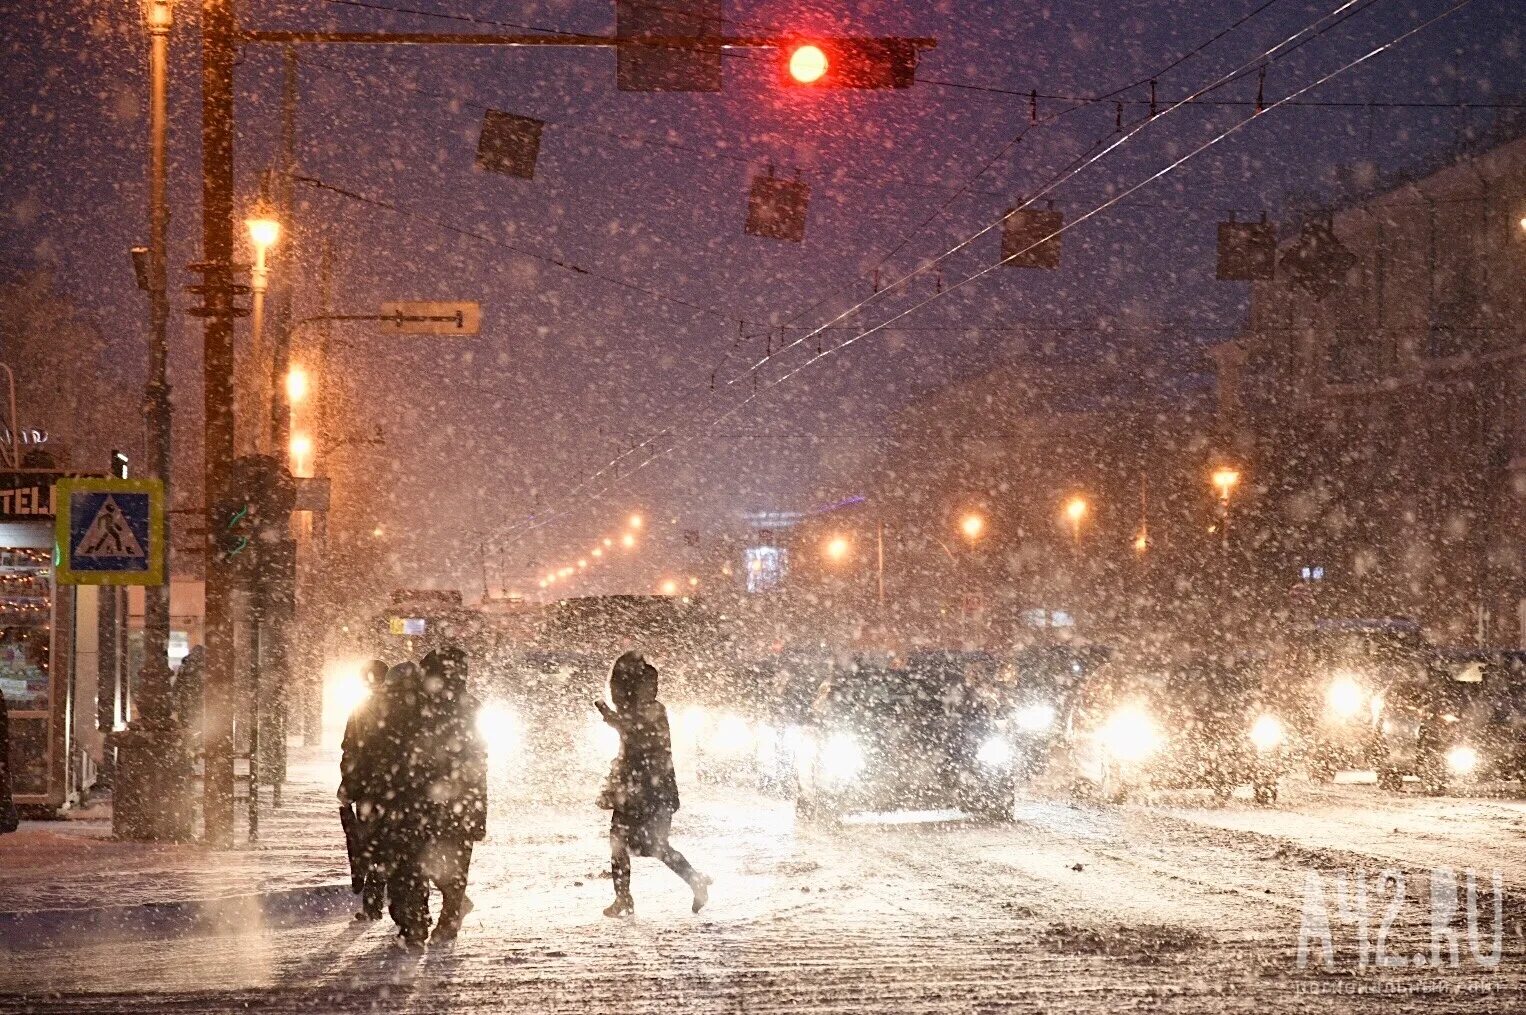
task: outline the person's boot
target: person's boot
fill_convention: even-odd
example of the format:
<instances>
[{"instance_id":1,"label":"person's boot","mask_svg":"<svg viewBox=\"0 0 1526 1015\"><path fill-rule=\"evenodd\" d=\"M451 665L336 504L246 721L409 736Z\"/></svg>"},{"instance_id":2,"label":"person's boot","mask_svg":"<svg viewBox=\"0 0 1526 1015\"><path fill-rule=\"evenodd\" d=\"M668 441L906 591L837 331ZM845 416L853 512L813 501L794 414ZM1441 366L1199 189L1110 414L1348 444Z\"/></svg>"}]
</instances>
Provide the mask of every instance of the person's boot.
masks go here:
<instances>
[{"instance_id":1,"label":"person's boot","mask_svg":"<svg viewBox=\"0 0 1526 1015\"><path fill-rule=\"evenodd\" d=\"M693 894L692 912L698 914L709 901L709 887L713 883L711 878L696 872L691 883Z\"/></svg>"},{"instance_id":2,"label":"person's boot","mask_svg":"<svg viewBox=\"0 0 1526 1015\"><path fill-rule=\"evenodd\" d=\"M603 916L614 918L633 915L634 911L633 897L629 894L617 893L614 903L603 910Z\"/></svg>"}]
</instances>

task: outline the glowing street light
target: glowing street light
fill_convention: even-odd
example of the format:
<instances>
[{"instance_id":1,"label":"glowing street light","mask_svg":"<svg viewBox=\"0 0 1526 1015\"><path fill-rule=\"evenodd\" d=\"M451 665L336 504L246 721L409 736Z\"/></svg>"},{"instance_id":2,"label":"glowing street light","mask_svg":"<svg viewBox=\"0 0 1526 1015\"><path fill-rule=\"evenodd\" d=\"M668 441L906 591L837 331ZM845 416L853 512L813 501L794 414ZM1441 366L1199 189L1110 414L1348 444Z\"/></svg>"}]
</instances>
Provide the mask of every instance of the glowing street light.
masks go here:
<instances>
[{"instance_id":1,"label":"glowing street light","mask_svg":"<svg viewBox=\"0 0 1526 1015\"><path fill-rule=\"evenodd\" d=\"M838 535L828 540L824 547L825 556L831 561L839 562L847 558L851 550L851 542L846 536Z\"/></svg>"},{"instance_id":2,"label":"glowing street light","mask_svg":"<svg viewBox=\"0 0 1526 1015\"><path fill-rule=\"evenodd\" d=\"M602 557L603 551L602 547L595 547L591 552L591 557L598 558Z\"/></svg>"},{"instance_id":3,"label":"glowing street light","mask_svg":"<svg viewBox=\"0 0 1526 1015\"><path fill-rule=\"evenodd\" d=\"M294 476L304 476L311 475L309 471L314 450L313 440L307 434L298 432L292 435L289 442L290 466Z\"/></svg>"},{"instance_id":4,"label":"glowing street light","mask_svg":"<svg viewBox=\"0 0 1526 1015\"><path fill-rule=\"evenodd\" d=\"M1079 544L1081 528L1090 510L1089 502L1083 497L1078 495L1070 498L1064 505L1063 512L1072 529L1073 538Z\"/></svg>"},{"instance_id":5,"label":"glowing street light","mask_svg":"<svg viewBox=\"0 0 1526 1015\"><path fill-rule=\"evenodd\" d=\"M310 379L305 369L299 365L293 364L288 371L285 380L285 389L288 403L295 404L306 398L310 389Z\"/></svg>"},{"instance_id":6,"label":"glowing street light","mask_svg":"<svg viewBox=\"0 0 1526 1015\"><path fill-rule=\"evenodd\" d=\"M673 596L677 594L678 590L678 583L672 579L667 579L662 581L659 587L660 594L667 596Z\"/></svg>"},{"instance_id":7,"label":"glowing street light","mask_svg":"<svg viewBox=\"0 0 1526 1015\"><path fill-rule=\"evenodd\" d=\"M640 529L643 524L643 517L637 513L630 516L628 523L631 529Z\"/></svg>"},{"instance_id":8,"label":"glowing street light","mask_svg":"<svg viewBox=\"0 0 1526 1015\"><path fill-rule=\"evenodd\" d=\"M379 539L385 535L385 532L382 526L378 525L373 528L371 533L372 537Z\"/></svg>"},{"instance_id":9,"label":"glowing street light","mask_svg":"<svg viewBox=\"0 0 1526 1015\"><path fill-rule=\"evenodd\" d=\"M628 549L633 548L636 544L636 539L634 535L630 533L628 533L623 536L621 541L623 546Z\"/></svg>"},{"instance_id":10,"label":"glowing street light","mask_svg":"<svg viewBox=\"0 0 1526 1015\"><path fill-rule=\"evenodd\" d=\"M969 512L961 519L960 530L967 539L973 542L979 539L984 533L986 526L986 519L977 512Z\"/></svg>"},{"instance_id":11,"label":"glowing street light","mask_svg":"<svg viewBox=\"0 0 1526 1015\"><path fill-rule=\"evenodd\" d=\"M1214 470L1211 476L1211 482L1218 492L1220 500L1227 503L1241 478L1240 472L1232 467L1224 466Z\"/></svg>"},{"instance_id":12,"label":"glowing street light","mask_svg":"<svg viewBox=\"0 0 1526 1015\"><path fill-rule=\"evenodd\" d=\"M818 81L827 73L829 62L826 54L821 47L814 44L804 44L799 46L790 54L788 65L790 76L797 82L803 84L812 84Z\"/></svg>"},{"instance_id":13,"label":"glowing street light","mask_svg":"<svg viewBox=\"0 0 1526 1015\"><path fill-rule=\"evenodd\" d=\"M588 565L588 561L585 559L579 559L577 562L577 566L580 570L582 569L586 569Z\"/></svg>"}]
</instances>

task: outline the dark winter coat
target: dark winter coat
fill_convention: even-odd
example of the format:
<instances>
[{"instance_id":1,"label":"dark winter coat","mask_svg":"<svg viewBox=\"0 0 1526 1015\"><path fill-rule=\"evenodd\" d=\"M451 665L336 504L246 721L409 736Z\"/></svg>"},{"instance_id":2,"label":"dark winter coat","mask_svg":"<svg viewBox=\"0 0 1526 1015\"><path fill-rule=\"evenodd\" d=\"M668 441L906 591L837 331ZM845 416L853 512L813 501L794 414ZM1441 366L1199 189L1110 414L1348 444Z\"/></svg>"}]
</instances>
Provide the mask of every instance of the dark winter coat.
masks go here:
<instances>
[{"instance_id":1,"label":"dark winter coat","mask_svg":"<svg viewBox=\"0 0 1526 1015\"><path fill-rule=\"evenodd\" d=\"M170 693L170 704L174 717L184 729L188 744L194 749L199 742L202 732L203 700L203 675L205 659L205 648L197 645L189 651L176 671Z\"/></svg>"},{"instance_id":2,"label":"dark winter coat","mask_svg":"<svg viewBox=\"0 0 1526 1015\"><path fill-rule=\"evenodd\" d=\"M407 852L416 849L426 836L429 774L424 762L426 754L421 741L424 727L425 696L422 676L414 663L397 664L388 671L382 693L383 703L376 762L372 773L375 777L373 801L377 822L374 835L378 849L384 852Z\"/></svg>"},{"instance_id":3,"label":"dark winter coat","mask_svg":"<svg viewBox=\"0 0 1526 1015\"><path fill-rule=\"evenodd\" d=\"M388 787L387 756L384 738L387 715L387 700L384 665L377 663L381 668L380 678L370 682L371 694L354 709L347 721L341 747L341 786L348 800L357 807L363 818L369 818L372 808L384 798Z\"/></svg>"},{"instance_id":4,"label":"dark winter coat","mask_svg":"<svg viewBox=\"0 0 1526 1015\"><path fill-rule=\"evenodd\" d=\"M423 662L426 692L425 706L420 733L420 760L426 770L427 825L431 837L461 837L478 842L487 835L487 747L477 727L479 702L468 692L466 662L459 652L447 650L427 656Z\"/></svg>"},{"instance_id":5,"label":"dark winter coat","mask_svg":"<svg viewBox=\"0 0 1526 1015\"><path fill-rule=\"evenodd\" d=\"M615 820L625 824L643 824L655 818L670 817L679 808L678 777L673 771L673 736L668 729L667 710L656 698L656 672L649 664L650 678L635 682L635 687L622 687L615 678L610 679L610 698L617 698L617 708L602 708L604 720L620 734L620 749L610 770L603 794L604 801L615 813Z\"/></svg>"},{"instance_id":6,"label":"dark winter coat","mask_svg":"<svg viewBox=\"0 0 1526 1015\"><path fill-rule=\"evenodd\" d=\"M13 786L9 763L10 747L8 720L8 711L3 692L0 692L0 833L13 832L19 827L19 818L13 800Z\"/></svg>"}]
</instances>

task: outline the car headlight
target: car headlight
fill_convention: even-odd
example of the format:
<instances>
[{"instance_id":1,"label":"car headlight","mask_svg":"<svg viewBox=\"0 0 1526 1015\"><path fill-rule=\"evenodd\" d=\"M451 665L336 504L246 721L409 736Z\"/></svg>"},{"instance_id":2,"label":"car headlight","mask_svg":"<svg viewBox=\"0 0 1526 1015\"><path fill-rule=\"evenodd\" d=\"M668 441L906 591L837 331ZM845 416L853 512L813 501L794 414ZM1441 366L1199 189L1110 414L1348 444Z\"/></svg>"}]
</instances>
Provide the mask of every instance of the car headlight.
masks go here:
<instances>
[{"instance_id":1,"label":"car headlight","mask_svg":"<svg viewBox=\"0 0 1526 1015\"><path fill-rule=\"evenodd\" d=\"M698 736L705 725L706 715L703 707L695 705L678 709L676 727L678 732L686 741L691 741Z\"/></svg>"},{"instance_id":2,"label":"car headlight","mask_svg":"<svg viewBox=\"0 0 1526 1015\"><path fill-rule=\"evenodd\" d=\"M1105 749L1117 759L1126 762L1138 762L1147 759L1163 746L1165 739L1154 719L1141 708L1134 706L1125 706L1113 712L1098 732L1100 742Z\"/></svg>"},{"instance_id":3,"label":"car headlight","mask_svg":"<svg viewBox=\"0 0 1526 1015\"><path fill-rule=\"evenodd\" d=\"M618 753L620 745L619 733L601 718L595 716L589 725L585 741L585 745L595 758L604 762L612 761Z\"/></svg>"},{"instance_id":4,"label":"car headlight","mask_svg":"<svg viewBox=\"0 0 1526 1015\"><path fill-rule=\"evenodd\" d=\"M1368 697L1361 685L1355 678L1348 675L1339 675L1333 679L1328 688L1326 697L1328 710L1335 717L1342 720L1348 720L1356 716L1368 702Z\"/></svg>"},{"instance_id":5,"label":"car headlight","mask_svg":"<svg viewBox=\"0 0 1526 1015\"><path fill-rule=\"evenodd\" d=\"M857 777L864 767L866 759L862 748L856 739L846 733L837 733L828 738L821 746L818 756L818 763L823 775L830 781L847 782Z\"/></svg>"},{"instance_id":6,"label":"car headlight","mask_svg":"<svg viewBox=\"0 0 1526 1015\"><path fill-rule=\"evenodd\" d=\"M1054 725L1057 715L1055 707L1051 704L1042 702L1028 705L1015 711L1013 718L1018 728L1024 731L1036 733L1048 730Z\"/></svg>"},{"instance_id":7,"label":"car headlight","mask_svg":"<svg viewBox=\"0 0 1526 1015\"><path fill-rule=\"evenodd\" d=\"M717 755L734 756L741 755L754 746L754 735L745 720L734 714L724 713L716 719L705 741L705 747Z\"/></svg>"},{"instance_id":8,"label":"car headlight","mask_svg":"<svg viewBox=\"0 0 1526 1015\"><path fill-rule=\"evenodd\" d=\"M1480 756L1476 749L1465 745L1460 745L1453 748L1446 753L1446 761L1448 769L1453 773L1460 776L1467 776L1473 774L1478 768L1480 761Z\"/></svg>"},{"instance_id":9,"label":"car headlight","mask_svg":"<svg viewBox=\"0 0 1526 1015\"><path fill-rule=\"evenodd\" d=\"M1006 739L998 736L992 736L984 741L977 751L976 758L981 764L994 768L1002 768L1010 764L1014 755L1013 747Z\"/></svg>"},{"instance_id":10,"label":"car headlight","mask_svg":"<svg viewBox=\"0 0 1526 1015\"><path fill-rule=\"evenodd\" d=\"M1262 714L1252 725L1249 736L1254 746L1261 751L1271 751L1281 746L1285 739L1284 725L1276 715Z\"/></svg>"},{"instance_id":11,"label":"car headlight","mask_svg":"<svg viewBox=\"0 0 1526 1015\"><path fill-rule=\"evenodd\" d=\"M522 740L523 726L519 716L512 708L498 701L487 701L479 707L476 718L476 729L486 744L490 755L501 755L518 747Z\"/></svg>"}]
</instances>

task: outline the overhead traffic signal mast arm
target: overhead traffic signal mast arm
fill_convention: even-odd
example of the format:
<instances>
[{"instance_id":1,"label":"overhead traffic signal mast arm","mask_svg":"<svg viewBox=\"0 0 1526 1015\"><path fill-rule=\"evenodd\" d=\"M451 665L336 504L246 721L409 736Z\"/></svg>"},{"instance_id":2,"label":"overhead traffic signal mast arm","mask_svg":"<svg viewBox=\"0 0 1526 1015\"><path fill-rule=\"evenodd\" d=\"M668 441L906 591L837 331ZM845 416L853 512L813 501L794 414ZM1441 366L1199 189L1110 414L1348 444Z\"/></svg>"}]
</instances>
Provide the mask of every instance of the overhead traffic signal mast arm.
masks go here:
<instances>
[{"instance_id":1,"label":"overhead traffic signal mast arm","mask_svg":"<svg viewBox=\"0 0 1526 1015\"><path fill-rule=\"evenodd\" d=\"M442 45L486 46L530 46L616 48L621 46L702 51L719 47L723 49L786 49L808 42L824 46L871 41L918 51L936 48L937 40L929 37L878 37L872 40L863 38L780 36L743 36L725 37L689 36L656 36L622 37L585 34L499 34L475 33L372 32L242 30L236 38L240 43L301 44Z\"/></svg>"}]
</instances>

